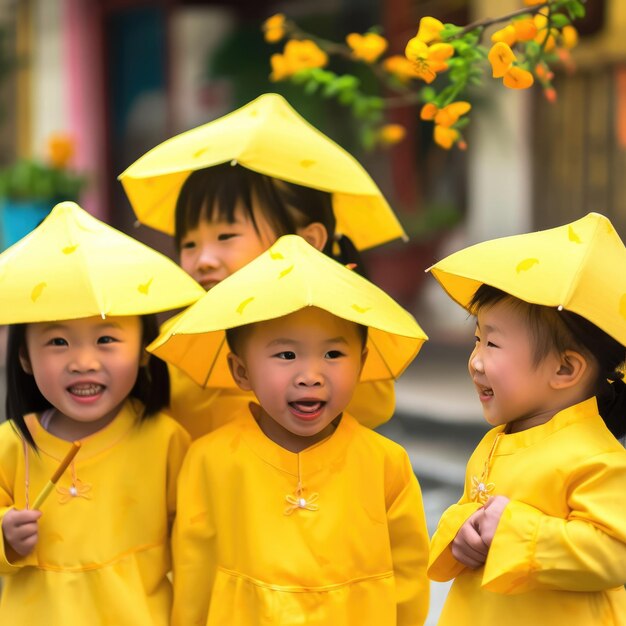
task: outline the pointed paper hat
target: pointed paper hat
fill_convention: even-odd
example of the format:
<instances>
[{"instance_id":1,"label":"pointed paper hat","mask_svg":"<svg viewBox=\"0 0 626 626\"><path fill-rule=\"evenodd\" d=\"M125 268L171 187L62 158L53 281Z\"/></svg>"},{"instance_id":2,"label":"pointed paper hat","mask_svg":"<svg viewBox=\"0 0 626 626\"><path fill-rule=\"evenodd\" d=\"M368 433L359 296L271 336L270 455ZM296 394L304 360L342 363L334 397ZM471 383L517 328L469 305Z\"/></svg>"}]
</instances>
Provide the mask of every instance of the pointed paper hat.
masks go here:
<instances>
[{"instance_id":1,"label":"pointed paper hat","mask_svg":"<svg viewBox=\"0 0 626 626\"><path fill-rule=\"evenodd\" d=\"M119 177L139 222L170 234L174 234L175 205L182 185L192 171L228 162L234 162L261 174L331 193L337 224L337 232L349 236L358 249L365 249L406 235L381 192L366 171L351 155L306 121L280 95L268 93L225 116L174 137L153 148L125 170Z\"/></svg>"},{"instance_id":2,"label":"pointed paper hat","mask_svg":"<svg viewBox=\"0 0 626 626\"><path fill-rule=\"evenodd\" d=\"M0 255L0 324L40 322L102 316L140 315L177 308L193 303L204 294L203 288L172 261L156 251L94 218L73 202L64 202L55 206L46 219L35 229Z\"/></svg>"},{"instance_id":3,"label":"pointed paper hat","mask_svg":"<svg viewBox=\"0 0 626 626\"><path fill-rule=\"evenodd\" d=\"M435 264L429 270L453 299L466 309L479 285L488 284L527 302L569 310L589 320L621 343L626 345L626 249L611 223L604 215L590 213L584 217L570 224L547 230L486 241L454 253Z\"/></svg>"},{"instance_id":4,"label":"pointed paper hat","mask_svg":"<svg viewBox=\"0 0 626 626\"><path fill-rule=\"evenodd\" d=\"M427 337L413 317L383 291L362 277L322 253L297 235L287 235L280 238L270 249L214 287L200 300L180 315L177 321L148 347L149 351L184 371L200 385L216 387L235 387L225 359L229 351L225 338L225 329L281 317L309 306L321 308L339 317L368 327L368 356L360 380L384 380L398 377L417 354Z\"/></svg>"}]
</instances>

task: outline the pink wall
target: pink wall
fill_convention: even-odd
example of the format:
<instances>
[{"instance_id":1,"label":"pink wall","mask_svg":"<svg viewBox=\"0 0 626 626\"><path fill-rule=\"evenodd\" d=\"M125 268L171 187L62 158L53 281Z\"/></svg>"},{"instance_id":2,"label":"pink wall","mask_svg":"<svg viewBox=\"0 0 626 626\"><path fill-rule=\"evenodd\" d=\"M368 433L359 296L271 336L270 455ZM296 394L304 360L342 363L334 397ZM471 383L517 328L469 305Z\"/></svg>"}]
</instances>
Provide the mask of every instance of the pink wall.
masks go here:
<instances>
[{"instance_id":1,"label":"pink wall","mask_svg":"<svg viewBox=\"0 0 626 626\"><path fill-rule=\"evenodd\" d=\"M81 198L82 206L94 215L106 221L110 212L106 204L106 182L105 115L103 91L104 78L102 72L100 14L97 3L80 0L63 0L62 11L63 44L64 50L66 109L68 113L68 131L76 138L77 150L74 162L77 169L87 172L90 178L88 187Z\"/></svg>"}]
</instances>

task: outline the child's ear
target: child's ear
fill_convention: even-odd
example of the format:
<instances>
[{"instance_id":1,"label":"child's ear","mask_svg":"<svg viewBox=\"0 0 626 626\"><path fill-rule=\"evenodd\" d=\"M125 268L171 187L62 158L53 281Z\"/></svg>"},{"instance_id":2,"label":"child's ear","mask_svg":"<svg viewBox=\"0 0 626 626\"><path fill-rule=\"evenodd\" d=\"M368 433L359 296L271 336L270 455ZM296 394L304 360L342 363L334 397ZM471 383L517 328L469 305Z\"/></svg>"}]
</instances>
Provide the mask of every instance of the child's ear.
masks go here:
<instances>
[{"instance_id":1,"label":"child's ear","mask_svg":"<svg viewBox=\"0 0 626 626\"><path fill-rule=\"evenodd\" d=\"M558 369L552 376L551 386L555 389L564 389L572 387L578 384L588 370L589 364L587 360L581 353L571 350L566 350L560 356L560 360Z\"/></svg>"},{"instance_id":2,"label":"child's ear","mask_svg":"<svg viewBox=\"0 0 626 626\"><path fill-rule=\"evenodd\" d=\"M310 244L318 250L323 250L328 240L328 232L325 226L319 222L312 222L312 223L304 227L296 229L296 233L303 238Z\"/></svg>"},{"instance_id":3,"label":"child's ear","mask_svg":"<svg viewBox=\"0 0 626 626\"><path fill-rule=\"evenodd\" d=\"M237 385L244 391L250 391L252 390L248 376L247 369L242 359L231 351L227 356L229 368L232 376Z\"/></svg>"},{"instance_id":4,"label":"child's ear","mask_svg":"<svg viewBox=\"0 0 626 626\"><path fill-rule=\"evenodd\" d=\"M32 366L26 349L23 345L19 350L19 358L20 364L23 370L26 374L33 375Z\"/></svg>"}]
</instances>

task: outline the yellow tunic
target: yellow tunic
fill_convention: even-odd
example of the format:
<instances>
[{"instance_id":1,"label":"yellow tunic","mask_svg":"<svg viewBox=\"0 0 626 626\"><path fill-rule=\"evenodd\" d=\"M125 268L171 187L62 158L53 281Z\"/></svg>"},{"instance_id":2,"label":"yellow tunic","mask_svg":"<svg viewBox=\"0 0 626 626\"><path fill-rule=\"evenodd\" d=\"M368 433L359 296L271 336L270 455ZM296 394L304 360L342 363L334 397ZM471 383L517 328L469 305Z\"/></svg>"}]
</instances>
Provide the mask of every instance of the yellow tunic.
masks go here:
<instances>
[{"instance_id":1,"label":"yellow tunic","mask_svg":"<svg viewBox=\"0 0 626 626\"><path fill-rule=\"evenodd\" d=\"M235 388L202 388L178 368L168 366L170 381L170 413L190 434L194 440L231 421L235 416L246 410L249 402L257 400L254 394ZM384 423L390 419L395 408L394 381L360 383L356 389L353 399L346 411L356 416L359 422L370 428L374 428Z\"/></svg>"},{"instance_id":2,"label":"yellow tunic","mask_svg":"<svg viewBox=\"0 0 626 626\"><path fill-rule=\"evenodd\" d=\"M518 433L504 434L504 427L493 428L481 441L468 463L463 498L444 513L431 543L429 576L436 581L455 579L440 618L439 626L546 625L593 626L626 624L626 592L622 586L626 581L626 451L607 429L598 413L596 401L592 398L559 413L547 423ZM464 567L452 557L450 545L461 526L480 505L480 494L505 496L511 499L500 521L484 567L474 571Z\"/></svg>"},{"instance_id":3,"label":"yellow tunic","mask_svg":"<svg viewBox=\"0 0 626 626\"><path fill-rule=\"evenodd\" d=\"M113 422L101 431L83 440L73 465L64 473L55 489L41 507L43 514L39 521L39 538L34 553L10 563L0 541L0 572L5 578L0 604L0 624L84 626L167 626L171 609L171 585L167 577L171 564L169 536L175 510L176 478L189 442L188 434L166 415L153 416L140 424L132 403L128 401ZM10 507L25 508L27 488L30 504L53 473L71 445L42 429L35 415L28 415L25 420L39 448L39 455L29 448L26 462L23 442L9 423L0 424L0 520ZM76 496L71 495L72 483L76 486Z\"/></svg>"},{"instance_id":4,"label":"yellow tunic","mask_svg":"<svg viewBox=\"0 0 626 626\"><path fill-rule=\"evenodd\" d=\"M429 585L426 576L428 541L420 489L404 449L358 423L346 413L332 436L296 455L268 440L248 412L222 428L192 444L179 478L178 514L173 533L174 569L174 598L173 626L287 626L291 625L326 626L422 626L428 611Z\"/></svg>"}]
</instances>

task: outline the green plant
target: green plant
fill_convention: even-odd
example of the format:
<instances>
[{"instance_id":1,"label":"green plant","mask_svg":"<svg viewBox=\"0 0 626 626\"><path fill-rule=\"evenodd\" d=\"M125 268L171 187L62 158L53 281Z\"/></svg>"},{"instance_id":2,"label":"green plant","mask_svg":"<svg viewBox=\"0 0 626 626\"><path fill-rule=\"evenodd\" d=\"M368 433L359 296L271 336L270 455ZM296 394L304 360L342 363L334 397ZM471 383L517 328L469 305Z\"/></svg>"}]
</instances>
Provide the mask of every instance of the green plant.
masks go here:
<instances>
[{"instance_id":1,"label":"green plant","mask_svg":"<svg viewBox=\"0 0 626 626\"><path fill-rule=\"evenodd\" d=\"M34 159L20 159L0 169L0 197L9 198L15 200L49 200L53 202L72 199L76 199L87 183L87 177L83 174L74 171L66 166L72 155L74 147L71 139L64 135L54 135L48 142L48 156L49 163Z\"/></svg>"}]
</instances>

